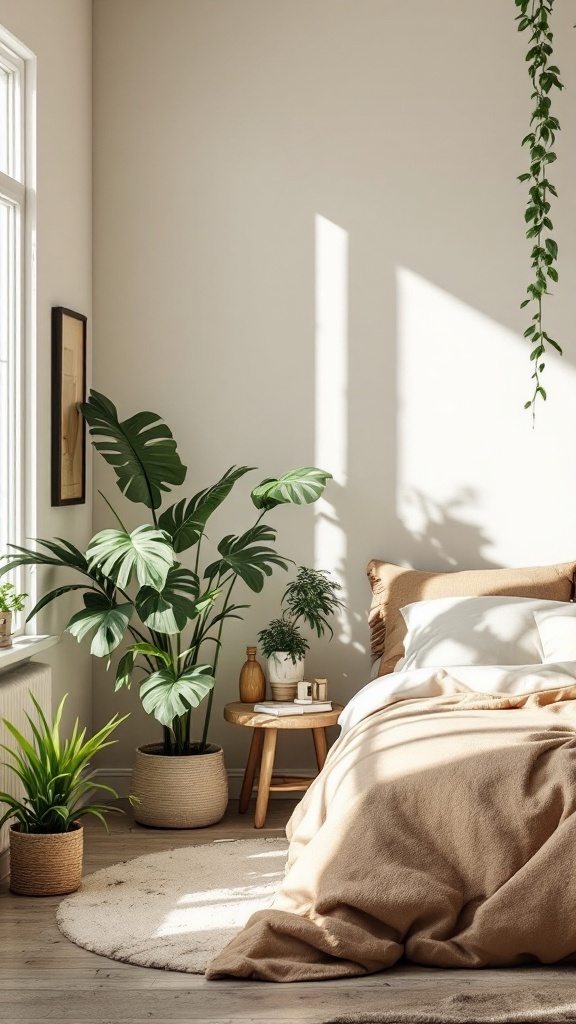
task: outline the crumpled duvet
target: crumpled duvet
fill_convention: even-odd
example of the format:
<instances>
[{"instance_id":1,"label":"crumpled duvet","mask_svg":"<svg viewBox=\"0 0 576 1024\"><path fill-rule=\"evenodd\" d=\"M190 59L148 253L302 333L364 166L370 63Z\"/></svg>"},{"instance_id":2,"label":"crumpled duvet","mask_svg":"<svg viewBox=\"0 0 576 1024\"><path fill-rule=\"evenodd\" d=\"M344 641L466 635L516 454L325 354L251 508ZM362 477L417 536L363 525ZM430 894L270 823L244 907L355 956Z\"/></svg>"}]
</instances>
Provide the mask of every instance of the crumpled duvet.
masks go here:
<instances>
[{"instance_id":1,"label":"crumpled duvet","mask_svg":"<svg viewBox=\"0 0 576 1024\"><path fill-rule=\"evenodd\" d=\"M530 681L531 693L472 692L464 672L427 670L431 696L422 696L423 676L420 670L416 697L377 680L365 687L362 715L351 704L343 716L344 732L331 750L325 767L294 812L287 829L290 847L286 878L271 908L254 914L245 927L208 965L208 979L231 976L286 982L316 980L374 973L392 965L403 956L418 964L452 967L508 966L532 962L553 963L576 955L576 684L573 673L559 669L552 680L549 671L540 689ZM496 669L487 667L483 676L476 666L475 687L482 678L490 691Z\"/></svg>"}]
</instances>

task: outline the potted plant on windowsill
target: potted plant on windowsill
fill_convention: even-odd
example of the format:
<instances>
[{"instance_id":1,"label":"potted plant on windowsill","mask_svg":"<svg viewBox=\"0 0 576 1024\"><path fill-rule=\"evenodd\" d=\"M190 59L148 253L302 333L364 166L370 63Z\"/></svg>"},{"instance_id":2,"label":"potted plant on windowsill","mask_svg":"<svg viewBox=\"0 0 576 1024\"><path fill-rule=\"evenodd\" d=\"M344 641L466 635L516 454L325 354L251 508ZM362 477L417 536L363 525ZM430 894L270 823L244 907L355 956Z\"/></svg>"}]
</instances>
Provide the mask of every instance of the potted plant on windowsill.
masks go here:
<instances>
[{"instance_id":1,"label":"potted plant on windowsill","mask_svg":"<svg viewBox=\"0 0 576 1024\"><path fill-rule=\"evenodd\" d=\"M316 570L302 566L298 570L296 577L287 587L281 600L282 618L273 619L258 635L262 654L267 660L268 672L273 698L277 700L292 700L296 695L298 682L304 679L304 658L309 646L307 639L302 635L299 623L304 623L321 638L328 629L331 639L333 631L326 618L344 606L337 595L342 586L330 578L327 570Z\"/></svg>"},{"instance_id":2,"label":"potted plant on windowsill","mask_svg":"<svg viewBox=\"0 0 576 1024\"><path fill-rule=\"evenodd\" d=\"M25 593L17 594L14 585L8 582L0 586L0 650L8 648L12 646L12 621L14 612L18 612L23 610L27 594Z\"/></svg>"},{"instance_id":3,"label":"potted plant on windowsill","mask_svg":"<svg viewBox=\"0 0 576 1024\"><path fill-rule=\"evenodd\" d=\"M79 583L62 585L44 596L30 613L29 619L56 598L71 590L84 590L84 607L71 618L66 629L80 641L91 634L91 654L109 660L125 639L128 643L116 665L116 688L129 687L136 671L144 673L139 692L143 707L162 727L162 742L137 749L133 776L134 816L139 823L167 827L201 827L218 821L227 806L228 789L222 749L208 743L213 694L225 620L236 616L245 605L233 604L232 595L238 580L258 594L276 566L287 569L287 563L270 544L276 539L276 529L260 521L269 511L282 504L304 505L319 499L331 474L313 467L294 470L278 478L266 479L251 491L251 502L257 513L256 522L239 535L228 534L219 543L213 559L203 568L201 557L207 521L251 467L232 467L213 485L160 511L164 493L183 483L187 472L179 457L172 433L156 413L142 411L121 422L114 404L103 395L92 390L88 401L79 407L88 424L93 445L115 471L118 486L126 498L147 508L150 520L130 532L110 504L117 525L95 534L84 553L65 540L37 540L38 550L12 546L0 574L22 565L58 566L74 570L83 578ZM193 711L206 699L204 723L193 736ZM181 561L182 554L190 561L189 567Z\"/></svg>"},{"instance_id":4,"label":"potted plant on windowsill","mask_svg":"<svg viewBox=\"0 0 576 1024\"><path fill-rule=\"evenodd\" d=\"M111 787L93 781L94 772L88 773L87 768L94 755L115 741L108 739L113 730L126 718L116 716L91 738L85 741L85 730L80 731L77 719L70 737L64 741L60 738L60 721L66 696L62 699L52 724L48 721L37 700L30 694L37 716L36 723L27 715L33 737L29 742L13 724L4 719L3 723L16 741L17 751L0 744L13 760L5 764L19 779L25 795L21 798L0 791L0 802L8 806L0 821L0 827L12 817L17 819L10 829L10 890L18 894L35 896L67 894L76 890L81 882L83 847L83 829L79 819L87 814L95 815L106 825L105 814L112 812L123 813L120 809L96 802L88 802L87 797L96 791L103 791L116 798L118 794Z\"/></svg>"}]
</instances>

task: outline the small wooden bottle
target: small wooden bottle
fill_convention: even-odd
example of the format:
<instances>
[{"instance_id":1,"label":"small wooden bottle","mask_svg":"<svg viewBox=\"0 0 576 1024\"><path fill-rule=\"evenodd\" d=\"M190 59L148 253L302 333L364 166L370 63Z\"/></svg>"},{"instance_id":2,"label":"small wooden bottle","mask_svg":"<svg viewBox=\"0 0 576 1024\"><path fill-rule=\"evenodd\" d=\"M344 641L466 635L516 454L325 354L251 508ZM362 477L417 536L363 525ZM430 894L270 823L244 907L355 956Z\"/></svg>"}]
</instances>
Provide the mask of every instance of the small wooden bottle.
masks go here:
<instances>
[{"instance_id":1,"label":"small wooden bottle","mask_svg":"<svg viewBox=\"0 0 576 1024\"><path fill-rule=\"evenodd\" d=\"M256 646L250 646L246 648L247 659L242 668L240 673L239 684L239 689L240 701L246 703L255 703L264 700L266 695L266 681L264 672L260 664L256 659Z\"/></svg>"}]
</instances>

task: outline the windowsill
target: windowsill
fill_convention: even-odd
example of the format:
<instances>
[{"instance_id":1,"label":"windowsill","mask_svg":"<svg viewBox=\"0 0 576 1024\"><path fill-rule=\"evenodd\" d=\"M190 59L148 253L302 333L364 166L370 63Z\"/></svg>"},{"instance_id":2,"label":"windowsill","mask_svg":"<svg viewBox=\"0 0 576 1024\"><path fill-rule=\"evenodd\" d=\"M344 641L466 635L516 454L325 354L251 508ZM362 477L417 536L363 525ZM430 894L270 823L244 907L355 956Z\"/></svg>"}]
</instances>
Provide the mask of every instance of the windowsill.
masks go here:
<instances>
[{"instance_id":1,"label":"windowsill","mask_svg":"<svg viewBox=\"0 0 576 1024\"><path fill-rule=\"evenodd\" d=\"M12 646L5 649L0 649L0 676L4 671L13 666L24 662L54 646L60 642L60 636L44 635L23 635L14 637Z\"/></svg>"}]
</instances>

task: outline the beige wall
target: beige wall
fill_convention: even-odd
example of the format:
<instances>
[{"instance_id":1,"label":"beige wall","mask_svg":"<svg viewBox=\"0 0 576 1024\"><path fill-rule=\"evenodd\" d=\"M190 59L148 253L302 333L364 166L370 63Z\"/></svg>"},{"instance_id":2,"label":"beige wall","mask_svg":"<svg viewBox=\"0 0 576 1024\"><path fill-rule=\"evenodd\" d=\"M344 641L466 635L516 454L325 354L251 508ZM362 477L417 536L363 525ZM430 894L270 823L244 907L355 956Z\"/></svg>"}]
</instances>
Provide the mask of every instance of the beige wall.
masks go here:
<instances>
[{"instance_id":1,"label":"beige wall","mask_svg":"<svg viewBox=\"0 0 576 1024\"><path fill-rule=\"evenodd\" d=\"M540 408L535 432L521 406L530 392L528 349L520 336L527 321L517 308L529 279L529 248L523 236L524 189L515 180L527 161L519 146L529 118L529 85L512 5L496 0L405 0L94 0L95 115L95 385L115 398L125 414L148 407L166 416L189 467L188 494L202 488L233 462L257 465L261 477L330 456L340 478L326 495L333 508L315 525L313 510L280 509L270 518L280 528L279 547L297 561L337 570L348 591L348 613L332 644L313 643L308 674L328 676L334 698L348 699L368 675L365 562L374 555L433 569L530 563L573 558L576 544L573 408L575 385L572 283L575 275L574 106L576 87L571 16L566 5L556 5L557 58L569 88L555 103L564 128L559 140L557 226L561 280L549 314L550 331L565 346L565 359L548 361L549 406ZM212 737L225 745L230 767L244 764L248 737L221 722L221 706L234 697L245 646L275 612L284 581L279 573L242 623L227 629ZM135 710L122 742L110 753L110 766L128 767L132 746L157 732L138 710L136 694L114 697L112 680L99 671L95 681L95 713L99 722L118 708ZM246 487L242 486L209 532L212 538L241 530L251 521ZM311 764L311 747L303 740L279 751L286 766ZM95 485L115 497L112 474L98 465ZM110 521L97 498L95 526ZM319 382L315 353L326 343Z\"/></svg>"},{"instance_id":2,"label":"beige wall","mask_svg":"<svg viewBox=\"0 0 576 1024\"><path fill-rule=\"evenodd\" d=\"M0 24L22 41L37 57L37 376L37 489L38 501L37 534L41 537L62 536L83 546L91 535L92 512L90 483L86 505L66 508L50 507L50 337L51 305L62 305L87 314L91 338L92 298L92 161L91 122L92 86L91 51L91 0L0 0ZM77 714L89 726L91 722L91 660L85 648L81 649L71 637L65 637L60 645L40 658L52 665L54 701L68 691L66 723L71 723ZM44 616L36 625L38 631L58 633L75 606L73 601ZM41 591L51 580L42 577Z\"/></svg>"}]
</instances>

